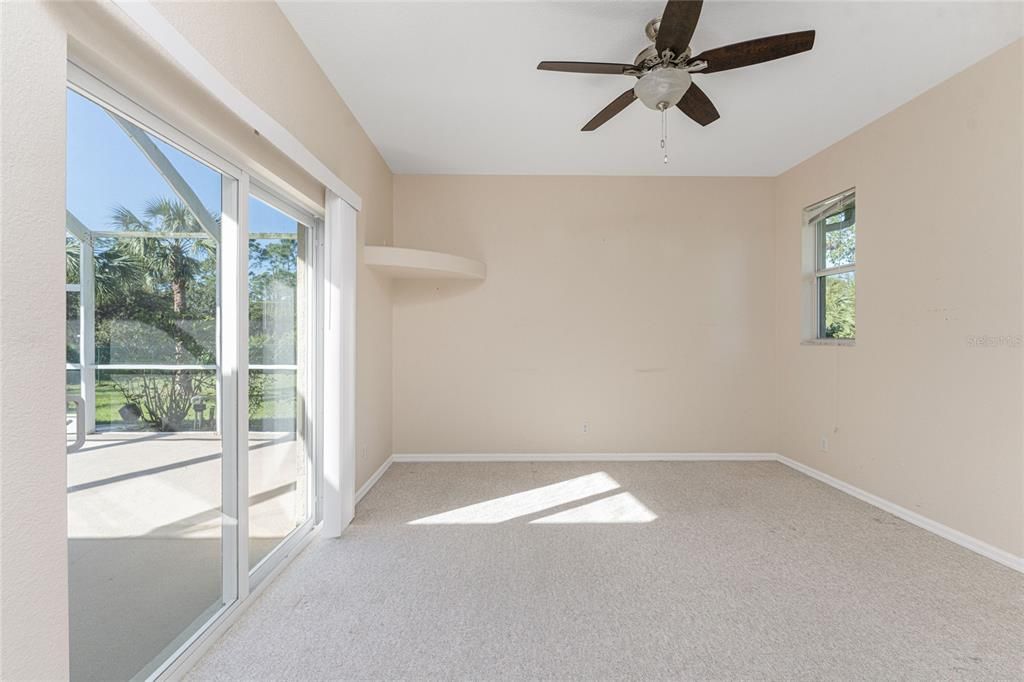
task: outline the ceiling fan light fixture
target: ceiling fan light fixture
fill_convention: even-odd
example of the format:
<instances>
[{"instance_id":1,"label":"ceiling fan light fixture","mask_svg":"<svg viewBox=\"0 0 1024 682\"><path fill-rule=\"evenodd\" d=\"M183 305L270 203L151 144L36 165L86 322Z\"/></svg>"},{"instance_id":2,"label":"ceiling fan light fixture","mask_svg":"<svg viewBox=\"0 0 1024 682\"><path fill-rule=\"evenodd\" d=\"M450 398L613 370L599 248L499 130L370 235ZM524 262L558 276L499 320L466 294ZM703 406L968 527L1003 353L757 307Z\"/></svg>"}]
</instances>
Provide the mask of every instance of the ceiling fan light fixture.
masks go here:
<instances>
[{"instance_id":1,"label":"ceiling fan light fixture","mask_svg":"<svg viewBox=\"0 0 1024 682\"><path fill-rule=\"evenodd\" d=\"M578 73L619 75L638 78L636 84L611 102L581 128L582 133L595 131L639 98L647 108L663 113L663 126L668 109L675 107L699 125L707 126L720 118L718 110L700 87L692 83L690 72L709 74L768 62L812 50L815 38L815 30L806 30L752 39L704 51L691 57L691 42L701 14L703 0L668 0L660 17L653 19L646 25L645 34L652 43L639 53L632 64L595 62L541 61L538 70Z\"/></svg>"},{"instance_id":2,"label":"ceiling fan light fixture","mask_svg":"<svg viewBox=\"0 0 1024 682\"><path fill-rule=\"evenodd\" d=\"M665 67L652 70L643 75L636 83L634 90L637 97L644 105L653 110L660 110L675 106L681 99L691 84L692 80L689 72L680 68Z\"/></svg>"}]
</instances>

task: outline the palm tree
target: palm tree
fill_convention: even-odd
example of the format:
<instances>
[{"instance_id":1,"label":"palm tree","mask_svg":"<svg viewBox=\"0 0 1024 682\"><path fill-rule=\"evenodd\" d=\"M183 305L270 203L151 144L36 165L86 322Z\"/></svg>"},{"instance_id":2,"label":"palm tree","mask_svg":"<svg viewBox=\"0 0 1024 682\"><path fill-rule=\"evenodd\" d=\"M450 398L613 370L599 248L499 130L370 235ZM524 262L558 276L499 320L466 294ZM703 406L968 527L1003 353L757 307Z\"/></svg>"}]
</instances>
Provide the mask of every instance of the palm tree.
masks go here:
<instances>
[{"instance_id":1,"label":"palm tree","mask_svg":"<svg viewBox=\"0 0 1024 682\"><path fill-rule=\"evenodd\" d=\"M187 290L199 268L199 257L213 255L215 249L210 240L191 238L176 238L170 239L142 238L131 240L128 244L146 265L152 282L170 282L174 312L181 315L187 311ZM146 220L142 220L126 207L120 206L115 209L113 217L114 226L126 231L137 232L203 233L203 228L187 205L178 200L163 198L150 201L146 206L143 214Z\"/></svg>"},{"instance_id":2,"label":"palm tree","mask_svg":"<svg viewBox=\"0 0 1024 682\"><path fill-rule=\"evenodd\" d=\"M201 269L204 258L215 254L216 247L212 239L189 237L161 237L120 239L116 250L129 255L142 265L147 290L159 290L167 283L170 289L173 315L180 320L188 311L188 291ZM141 218L124 206L117 207L112 216L113 226L127 232L168 233L203 233L203 228L187 205L176 199L159 198L151 201L146 205ZM193 399L202 390L194 381L191 371L176 370L167 393L159 391L153 380L149 381L143 377L142 396L153 396L149 410L153 418L160 421L163 427L176 430L183 424ZM189 357L183 331L174 330L175 364L183 364ZM159 415L154 408L159 403Z\"/></svg>"},{"instance_id":3,"label":"palm tree","mask_svg":"<svg viewBox=\"0 0 1024 682\"><path fill-rule=\"evenodd\" d=\"M96 296L101 300L112 296L126 288L135 288L144 285L146 271L145 262L129 251L119 248L110 248L94 253L94 284ZM68 236L66 240L66 282L80 282L80 261L81 247L78 239Z\"/></svg>"}]
</instances>

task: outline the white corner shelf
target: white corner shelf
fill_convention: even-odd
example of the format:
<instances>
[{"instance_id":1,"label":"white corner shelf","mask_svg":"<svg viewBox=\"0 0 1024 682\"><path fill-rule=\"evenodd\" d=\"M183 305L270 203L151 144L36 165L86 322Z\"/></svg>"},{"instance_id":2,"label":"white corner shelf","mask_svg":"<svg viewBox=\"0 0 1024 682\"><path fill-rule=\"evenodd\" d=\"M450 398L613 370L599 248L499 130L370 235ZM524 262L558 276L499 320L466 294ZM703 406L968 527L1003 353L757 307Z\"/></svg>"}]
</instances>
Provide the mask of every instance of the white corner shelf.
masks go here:
<instances>
[{"instance_id":1,"label":"white corner shelf","mask_svg":"<svg viewBox=\"0 0 1024 682\"><path fill-rule=\"evenodd\" d=\"M486 276L486 264L475 260L445 253L415 249L383 246L365 246L363 250L364 261L367 266L377 271L382 272L393 278L426 279L468 279L483 280Z\"/></svg>"}]
</instances>

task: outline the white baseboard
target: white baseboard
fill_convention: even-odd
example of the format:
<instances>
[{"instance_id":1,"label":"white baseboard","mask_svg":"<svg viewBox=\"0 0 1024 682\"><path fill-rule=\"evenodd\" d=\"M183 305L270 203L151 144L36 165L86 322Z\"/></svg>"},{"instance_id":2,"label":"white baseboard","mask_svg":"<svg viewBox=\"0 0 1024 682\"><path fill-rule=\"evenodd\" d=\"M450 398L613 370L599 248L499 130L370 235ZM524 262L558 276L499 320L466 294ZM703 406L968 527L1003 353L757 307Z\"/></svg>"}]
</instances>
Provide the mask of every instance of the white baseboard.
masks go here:
<instances>
[{"instance_id":1,"label":"white baseboard","mask_svg":"<svg viewBox=\"0 0 1024 682\"><path fill-rule=\"evenodd\" d=\"M1024 557L1017 556L838 479L790 458L774 453L421 453L398 453L391 456L384 463L356 493L356 502L360 500L393 463L468 462L635 462L662 461L689 462L726 461L744 462L757 461L776 461L954 543L1024 574Z\"/></svg>"},{"instance_id":2,"label":"white baseboard","mask_svg":"<svg viewBox=\"0 0 1024 682\"><path fill-rule=\"evenodd\" d=\"M775 453L464 453L424 454L402 453L392 455L393 462L575 462L624 462L669 461L697 462L704 461L776 461Z\"/></svg>"},{"instance_id":3,"label":"white baseboard","mask_svg":"<svg viewBox=\"0 0 1024 682\"><path fill-rule=\"evenodd\" d=\"M850 495L932 533L1017 571L1024 573L1024 557L1020 557L935 521L913 511L856 487L811 467L781 455L777 455L777 461Z\"/></svg>"},{"instance_id":4,"label":"white baseboard","mask_svg":"<svg viewBox=\"0 0 1024 682\"><path fill-rule=\"evenodd\" d=\"M358 490L355 495L355 503L357 504L370 490L388 469L395 460L393 456L389 456L385 461Z\"/></svg>"}]
</instances>

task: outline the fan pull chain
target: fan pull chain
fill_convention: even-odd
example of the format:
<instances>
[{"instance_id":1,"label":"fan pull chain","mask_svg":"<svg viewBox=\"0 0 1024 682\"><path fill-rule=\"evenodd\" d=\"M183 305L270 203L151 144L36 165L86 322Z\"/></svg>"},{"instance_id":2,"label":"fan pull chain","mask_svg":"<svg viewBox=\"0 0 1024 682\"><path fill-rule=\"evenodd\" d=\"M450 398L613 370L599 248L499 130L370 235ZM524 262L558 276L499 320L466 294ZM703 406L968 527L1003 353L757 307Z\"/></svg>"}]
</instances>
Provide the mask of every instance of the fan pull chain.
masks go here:
<instances>
[{"instance_id":1,"label":"fan pull chain","mask_svg":"<svg viewBox=\"0 0 1024 682\"><path fill-rule=\"evenodd\" d=\"M662 116L661 129L661 137L660 146L663 152L663 163L667 165L669 161L669 158L667 148L667 107L660 107Z\"/></svg>"}]
</instances>

